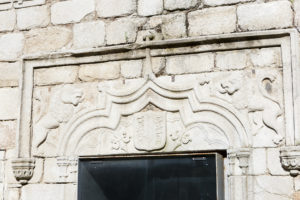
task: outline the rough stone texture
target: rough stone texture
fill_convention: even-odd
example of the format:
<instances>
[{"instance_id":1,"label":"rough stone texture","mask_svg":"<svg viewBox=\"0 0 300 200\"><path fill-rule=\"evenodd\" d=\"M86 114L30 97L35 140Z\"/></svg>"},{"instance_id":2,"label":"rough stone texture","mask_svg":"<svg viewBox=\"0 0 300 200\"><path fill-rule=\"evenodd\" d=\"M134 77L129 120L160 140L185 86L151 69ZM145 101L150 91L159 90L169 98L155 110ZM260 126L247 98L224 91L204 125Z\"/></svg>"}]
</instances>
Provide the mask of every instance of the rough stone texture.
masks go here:
<instances>
[{"instance_id":1,"label":"rough stone texture","mask_svg":"<svg viewBox=\"0 0 300 200\"><path fill-rule=\"evenodd\" d=\"M142 73L142 70L143 64L142 60L138 60L136 61L124 61L121 65L121 75L125 78L136 78L141 77Z\"/></svg>"},{"instance_id":2,"label":"rough stone texture","mask_svg":"<svg viewBox=\"0 0 300 200\"><path fill-rule=\"evenodd\" d=\"M96 2L97 4L97 8L96 6L97 12L99 17L110 17L123 16L131 14L135 12L136 8L136 0L121 0L123 1L117 0L97 0Z\"/></svg>"},{"instance_id":3,"label":"rough stone texture","mask_svg":"<svg viewBox=\"0 0 300 200\"><path fill-rule=\"evenodd\" d=\"M180 74L191 73L206 72L211 70L214 66L214 55L211 53L203 53L205 54L201 54L182 56L172 56L167 58L166 63L166 73L169 74Z\"/></svg>"},{"instance_id":4,"label":"rough stone texture","mask_svg":"<svg viewBox=\"0 0 300 200\"><path fill-rule=\"evenodd\" d=\"M18 86L19 79L21 74L21 66L19 62L12 63L4 62L0 62L0 87L7 87L14 86Z\"/></svg>"},{"instance_id":5,"label":"rough stone texture","mask_svg":"<svg viewBox=\"0 0 300 200\"><path fill-rule=\"evenodd\" d=\"M31 7L17 10L17 26L20 30L24 30L33 28L38 27L46 27L50 22L50 14L48 6L41 6L37 7Z\"/></svg>"},{"instance_id":6,"label":"rough stone texture","mask_svg":"<svg viewBox=\"0 0 300 200\"><path fill-rule=\"evenodd\" d=\"M145 29L155 30L157 29L162 31L155 31L157 32L153 35L157 35L156 36L155 40L170 39L185 37L186 37L187 33L186 32L186 15L182 13L178 13L180 14L172 14L160 16L156 16L150 17L146 24L144 24L143 28ZM159 37L159 34L162 34L162 38Z\"/></svg>"},{"instance_id":7,"label":"rough stone texture","mask_svg":"<svg viewBox=\"0 0 300 200\"><path fill-rule=\"evenodd\" d=\"M86 47L95 47L104 45L105 41L105 23L102 21L98 21L94 22L90 22L78 24L74 25L73 34L73 42L75 47L83 48Z\"/></svg>"},{"instance_id":8,"label":"rough stone texture","mask_svg":"<svg viewBox=\"0 0 300 200\"><path fill-rule=\"evenodd\" d=\"M250 57L252 64L255 67L282 67L281 54L280 48L276 47L278 48L266 48L253 50Z\"/></svg>"},{"instance_id":9,"label":"rough stone texture","mask_svg":"<svg viewBox=\"0 0 300 200\"><path fill-rule=\"evenodd\" d=\"M0 36L0 61L13 61L17 59L22 53L22 52L24 45L24 37L22 33L10 33L12 34L7 34Z\"/></svg>"},{"instance_id":10,"label":"rough stone texture","mask_svg":"<svg viewBox=\"0 0 300 200\"><path fill-rule=\"evenodd\" d=\"M15 147L16 137L16 121L2 121L4 122L0 122L0 135L1 133L0 142L0 149L7 150L5 149L10 149ZM1 174L1 169L0 172Z\"/></svg>"},{"instance_id":11,"label":"rough stone texture","mask_svg":"<svg viewBox=\"0 0 300 200\"><path fill-rule=\"evenodd\" d=\"M63 66L65 67L60 67L39 69L35 70L34 77L34 83L37 85L50 85L54 84L71 83L75 82L77 78L78 71L78 67L76 66Z\"/></svg>"},{"instance_id":12,"label":"rough stone texture","mask_svg":"<svg viewBox=\"0 0 300 200\"><path fill-rule=\"evenodd\" d=\"M188 27L189 35L190 36L206 35L213 34L230 33L235 31L236 29L236 8L232 6L227 7L209 8L191 12L188 15L189 29Z\"/></svg>"},{"instance_id":13,"label":"rough stone texture","mask_svg":"<svg viewBox=\"0 0 300 200\"><path fill-rule=\"evenodd\" d=\"M239 3L250 2L255 0L203 0L203 4L208 6L212 6L227 5Z\"/></svg>"},{"instance_id":14,"label":"rough stone texture","mask_svg":"<svg viewBox=\"0 0 300 200\"><path fill-rule=\"evenodd\" d=\"M139 0L138 3L138 14L142 16L149 16L161 14L163 10L163 0L150 0L152 1L146 0Z\"/></svg>"},{"instance_id":15,"label":"rough stone texture","mask_svg":"<svg viewBox=\"0 0 300 200\"><path fill-rule=\"evenodd\" d=\"M241 29L245 31L250 30L261 30L277 28L282 28L291 27L293 23L293 13L290 1L274 1L276 2L271 2L263 4L247 4L239 6L237 10L238 20L238 24Z\"/></svg>"},{"instance_id":16,"label":"rough stone texture","mask_svg":"<svg viewBox=\"0 0 300 200\"><path fill-rule=\"evenodd\" d=\"M164 3L164 8L167 10L171 10L184 9L188 9L196 6L197 4L197 0L165 0Z\"/></svg>"},{"instance_id":17,"label":"rough stone texture","mask_svg":"<svg viewBox=\"0 0 300 200\"><path fill-rule=\"evenodd\" d=\"M52 5L51 10L51 22L54 24L64 24L78 22L82 19L87 15L95 10L95 4L94 0L83 0L85 1L79 0L72 0L68 1L58 2Z\"/></svg>"},{"instance_id":18,"label":"rough stone texture","mask_svg":"<svg viewBox=\"0 0 300 200\"><path fill-rule=\"evenodd\" d=\"M19 92L18 88L0 88L0 97L1 101L0 108L0 120L3 120L16 119L18 115L19 96Z\"/></svg>"},{"instance_id":19,"label":"rough stone texture","mask_svg":"<svg viewBox=\"0 0 300 200\"><path fill-rule=\"evenodd\" d=\"M137 36L137 25L133 20L129 19L118 19L120 20L116 20L108 24L106 30L106 36L107 44L116 44L131 43L135 41Z\"/></svg>"},{"instance_id":20,"label":"rough stone texture","mask_svg":"<svg viewBox=\"0 0 300 200\"><path fill-rule=\"evenodd\" d=\"M52 199L59 200L64 200L64 185L44 184L29 184L29 185L22 187L22 197L21 195L22 200L29 200L40 199L42 196L44 200L54 200Z\"/></svg>"},{"instance_id":21,"label":"rough stone texture","mask_svg":"<svg viewBox=\"0 0 300 200\"><path fill-rule=\"evenodd\" d=\"M121 62L105 62L107 63L92 64L86 65L82 65L79 70L79 79L83 81L88 81L105 80L116 79L120 77L120 66Z\"/></svg>"},{"instance_id":22,"label":"rough stone texture","mask_svg":"<svg viewBox=\"0 0 300 200\"><path fill-rule=\"evenodd\" d=\"M162 28L162 32L164 39L170 39L177 38L186 37L186 18L185 14L170 14L172 15L167 15L163 17Z\"/></svg>"},{"instance_id":23,"label":"rough stone texture","mask_svg":"<svg viewBox=\"0 0 300 200\"><path fill-rule=\"evenodd\" d=\"M236 50L238 51L232 51L218 52L216 55L216 67L220 69L220 70L224 70L241 69L245 68L250 65L249 64L248 55L248 51L240 51Z\"/></svg>"},{"instance_id":24,"label":"rough stone texture","mask_svg":"<svg viewBox=\"0 0 300 200\"><path fill-rule=\"evenodd\" d=\"M38 29L34 29L28 32L26 35L25 50L24 50L26 54L31 54L33 53L53 51L59 50L66 46L71 40L72 38L72 32L69 28L61 27L48 27L50 28Z\"/></svg>"},{"instance_id":25,"label":"rough stone texture","mask_svg":"<svg viewBox=\"0 0 300 200\"><path fill-rule=\"evenodd\" d=\"M1 11L0 14L0 32L7 31L12 31L14 29L16 22L16 14L14 10L10 10L6 11Z\"/></svg>"}]
</instances>

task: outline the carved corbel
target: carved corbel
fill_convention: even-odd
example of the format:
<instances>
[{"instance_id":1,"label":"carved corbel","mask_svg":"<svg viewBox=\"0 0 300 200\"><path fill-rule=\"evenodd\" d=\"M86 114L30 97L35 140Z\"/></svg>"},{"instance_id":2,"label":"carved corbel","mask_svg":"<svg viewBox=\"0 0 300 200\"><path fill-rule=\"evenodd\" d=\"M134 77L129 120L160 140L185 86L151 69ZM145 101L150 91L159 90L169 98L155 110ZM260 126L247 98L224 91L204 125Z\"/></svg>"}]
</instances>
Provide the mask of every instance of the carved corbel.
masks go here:
<instances>
[{"instance_id":1,"label":"carved corbel","mask_svg":"<svg viewBox=\"0 0 300 200\"><path fill-rule=\"evenodd\" d=\"M289 147L285 147L281 148L280 153L280 158L282 166L285 170L289 171L291 176L298 176L300 172L300 146L287 146Z\"/></svg>"},{"instance_id":2,"label":"carved corbel","mask_svg":"<svg viewBox=\"0 0 300 200\"><path fill-rule=\"evenodd\" d=\"M250 150L251 149L244 148L243 149L239 149L237 152L237 157L239 161L239 166L242 170L243 175L247 175L248 171L249 164Z\"/></svg>"},{"instance_id":3,"label":"carved corbel","mask_svg":"<svg viewBox=\"0 0 300 200\"><path fill-rule=\"evenodd\" d=\"M60 158L57 158L57 164L59 168L59 179L62 181L66 181L69 177L72 172L73 171L69 169L72 167L76 167L78 165L78 161L77 158L62 157L58 157Z\"/></svg>"},{"instance_id":4,"label":"carved corbel","mask_svg":"<svg viewBox=\"0 0 300 200\"><path fill-rule=\"evenodd\" d=\"M18 158L12 161L12 166L13 172L15 176L16 180L20 182L20 184L24 185L28 183L28 182L32 177L34 172L35 164L35 160L31 158Z\"/></svg>"},{"instance_id":5,"label":"carved corbel","mask_svg":"<svg viewBox=\"0 0 300 200\"><path fill-rule=\"evenodd\" d=\"M228 155L230 171L230 175L234 175L234 170L236 162L236 157L239 161L239 166L242 170L242 174L247 176L249 164L250 153L250 149L246 148L242 148L240 149L233 149L228 151Z\"/></svg>"}]
</instances>

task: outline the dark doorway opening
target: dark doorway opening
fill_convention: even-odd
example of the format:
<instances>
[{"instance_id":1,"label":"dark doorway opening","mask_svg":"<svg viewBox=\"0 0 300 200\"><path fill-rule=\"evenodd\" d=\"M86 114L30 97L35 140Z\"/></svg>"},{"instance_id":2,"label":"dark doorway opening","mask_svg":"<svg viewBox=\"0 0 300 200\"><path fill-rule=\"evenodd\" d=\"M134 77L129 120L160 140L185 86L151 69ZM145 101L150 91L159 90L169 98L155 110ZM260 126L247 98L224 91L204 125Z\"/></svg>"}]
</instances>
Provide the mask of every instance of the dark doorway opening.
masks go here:
<instances>
[{"instance_id":1,"label":"dark doorway opening","mask_svg":"<svg viewBox=\"0 0 300 200\"><path fill-rule=\"evenodd\" d=\"M80 159L79 164L78 191L78 200L224 200L224 184L223 161L223 156L218 153L202 154L204 153L193 153L191 154L177 154L137 156L125 157L127 156L115 157L108 157L88 159Z\"/></svg>"}]
</instances>

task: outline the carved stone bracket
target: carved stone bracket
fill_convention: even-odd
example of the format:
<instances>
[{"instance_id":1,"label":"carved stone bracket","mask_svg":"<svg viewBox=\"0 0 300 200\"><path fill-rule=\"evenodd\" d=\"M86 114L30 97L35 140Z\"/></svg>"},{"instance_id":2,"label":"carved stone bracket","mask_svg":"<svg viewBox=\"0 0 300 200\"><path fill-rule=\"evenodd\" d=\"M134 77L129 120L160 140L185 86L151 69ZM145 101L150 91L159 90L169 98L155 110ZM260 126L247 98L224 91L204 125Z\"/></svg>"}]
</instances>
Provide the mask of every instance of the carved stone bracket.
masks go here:
<instances>
[{"instance_id":1,"label":"carved stone bracket","mask_svg":"<svg viewBox=\"0 0 300 200\"><path fill-rule=\"evenodd\" d=\"M289 147L285 147L281 148L280 153L280 158L282 166L285 170L290 171L290 175L292 176L296 176L299 175L300 171L300 146L287 146Z\"/></svg>"},{"instance_id":2,"label":"carved stone bracket","mask_svg":"<svg viewBox=\"0 0 300 200\"><path fill-rule=\"evenodd\" d=\"M250 154L250 149L246 148L241 148L239 149L233 149L228 151L229 164L230 168L230 175L234 175L234 167L236 163L236 157L239 161L239 166L242 170L242 174L245 175L249 174L248 173L249 162Z\"/></svg>"},{"instance_id":3,"label":"carved stone bracket","mask_svg":"<svg viewBox=\"0 0 300 200\"><path fill-rule=\"evenodd\" d=\"M27 184L28 181L32 178L35 166L35 160L31 158L18 158L12 161L12 166L13 172L17 181L19 181L21 185Z\"/></svg>"},{"instance_id":4,"label":"carved stone bracket","mask_svg":"<svg viewBox=\"0 0 300 200\"><path fill-rule=\"evenodd\" d=\"M67 180L71 172L73 171L69 168L76 167L77 167L78 163L78 159L77 158L63 157L58 157L57 160L57 164L59 168L59 177L60 181L65 181Z\"/></svg>"}]
</instances>

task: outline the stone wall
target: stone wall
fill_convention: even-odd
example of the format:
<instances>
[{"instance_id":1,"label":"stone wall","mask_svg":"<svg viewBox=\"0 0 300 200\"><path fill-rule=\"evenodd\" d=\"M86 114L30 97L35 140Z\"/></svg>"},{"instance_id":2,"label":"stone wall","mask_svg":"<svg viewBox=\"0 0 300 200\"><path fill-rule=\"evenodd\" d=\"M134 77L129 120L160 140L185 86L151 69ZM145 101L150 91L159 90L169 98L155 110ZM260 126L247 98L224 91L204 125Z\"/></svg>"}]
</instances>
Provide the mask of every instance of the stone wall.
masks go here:
<instances>
[{"instance_id":1,"label":"stone wall","mask_svg":"<svg viewBox=\"0 0 300 200\"><path fill-rule=\"evenodd\" d=\"M225 161L226 200L238 200L242 199L257 200L263 199L282 200L300 199L300 179L298 173L300 162L300 138L299 87L300 83L298 27L300 27L300 0L274 0L65 0L24 0L18 1L0 0L0 200L26 200L45 199L76 200L77 159L81 156L92 155L154 153L164 152L225 150L227 154ZM146 123L160 124L155 134L144 129L135 121L142 118L148 119Z\"/></svg>"}]
</instances>

